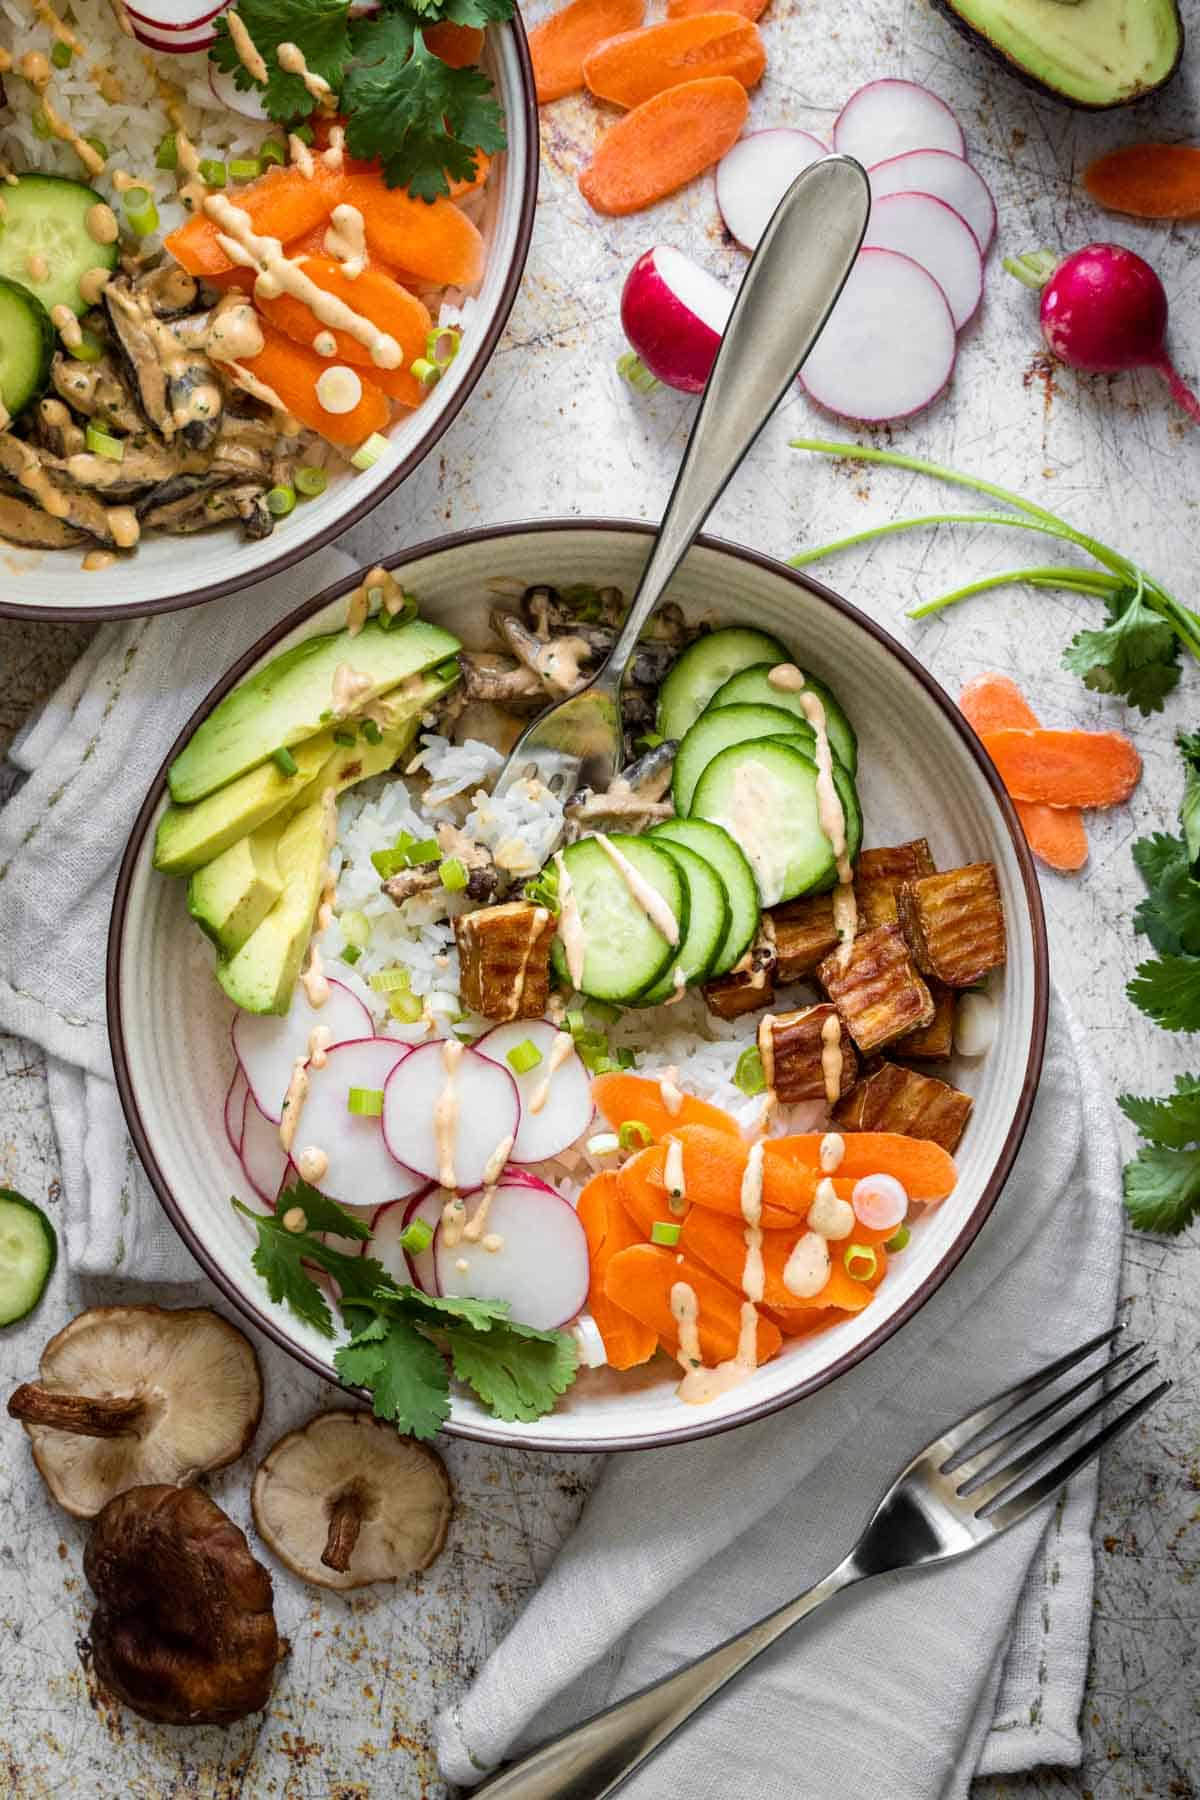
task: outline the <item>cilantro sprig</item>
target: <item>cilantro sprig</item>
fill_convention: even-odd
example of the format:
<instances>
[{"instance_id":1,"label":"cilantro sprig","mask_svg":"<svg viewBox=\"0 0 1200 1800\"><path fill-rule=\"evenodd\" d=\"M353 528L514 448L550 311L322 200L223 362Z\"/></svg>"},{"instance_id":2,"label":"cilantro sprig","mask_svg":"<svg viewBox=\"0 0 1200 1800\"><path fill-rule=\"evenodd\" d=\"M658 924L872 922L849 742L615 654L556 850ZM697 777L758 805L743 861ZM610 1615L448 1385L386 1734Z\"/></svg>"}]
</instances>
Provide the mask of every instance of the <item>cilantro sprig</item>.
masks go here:
<instances>
[{"instance_id":1,"label":"cilantro sprig","mask_svg":"<svg viewBox=\"0 0 1200 1800\"><path fill-rule=\"evenodd\" d=\"M505 1303L431 1296L412 1286L395 1282L377 1259L342 1252L323 1240L325 1232L365 1241L371 1234L368 1226L301 1180L280 1195L273 1213L264 1217L233 1198L233 1208L254 1222L259 1238L251 1260L274 1302L286 1304L297 1317L330 1339L337 1333L331 1307L308 1269L314 1265L335 1278L340 1290L339 1308L349 1337L335 1352L334 1364L342 1383L369 1391L376 1415L419 1438L434 1437L450 1413L450 1370L501 1420L529 1422L549 1411L574 1380L578 1365L578 1348L568 1333L534 1329L510 1318Z\"/></svg>"}]
</instances>

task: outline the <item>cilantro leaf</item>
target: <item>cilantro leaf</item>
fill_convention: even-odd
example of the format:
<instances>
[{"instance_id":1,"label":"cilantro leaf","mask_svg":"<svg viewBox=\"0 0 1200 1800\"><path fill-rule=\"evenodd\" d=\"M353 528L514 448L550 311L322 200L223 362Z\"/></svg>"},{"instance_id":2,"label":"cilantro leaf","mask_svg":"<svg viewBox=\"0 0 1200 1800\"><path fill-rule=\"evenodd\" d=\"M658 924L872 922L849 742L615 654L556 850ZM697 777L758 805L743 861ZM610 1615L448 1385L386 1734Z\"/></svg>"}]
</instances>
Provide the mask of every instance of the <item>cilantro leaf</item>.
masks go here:
<instances>
[{"instance_id":1,"label":"cilantro leaf","mask_svg":"<svg viewBox=\"0 0 1200 1800\"><path fill-rule=\"evenodd\" d=\"M427 49L423 36L411 17L393 10L356 24L354 34L355 65L349 71L342 90L342 106L347 118L347 146L352 156L379 159L388 186L406 186L413 196L430 202L449 191L448 178L467 181L473 178L478 150L492 153L503 148L506 141L501 112L488 77L478 68L453 69Z\"/></svg>"},{"instance_id":2,"label":"cilantro leaf","mask_svg":"<svg viewBox=\"0 0 1200 1800\"><path fill-rule=\"evenodd\" d=\"M349 0L238 0L237 12L268 67L268 80L265 86L256 82L241 61L224 16L216 21L217 40L209 53L220 69L232 74L236 85L242 91L257 89L271 119L284 123L305 118L313 111L314 100L300 76L286 72L279 65L277 53L280 43L297 44L310 71L324 78L336 93L341 89L345 68L350 55Z\"/></svg>"},{"instance_id":3,"label":"cilantro leaf","mask_svg":"<svg viewBox=\"0 0 1200 1800\"><path fill-rule=\"evenodd\" d=\"M1132 1162L1125 1166L1123 1181L1125 1205L1133 1224L1141 1230L1176 1234L1185 1229L1200 1213L1200 1149L1175 1149L1156 1147L1143 1147Z\"/></svg>"},{"instance_id":4,"label":"cilantro leaf","mask_svg":"<svg viewBox=\"0 0 1200 1800\"><path fill-rule=\"evenodd\" d=\"M1063 666L1082 677L1085 687L1098 692L1122 695L1145 715L1161 710L1165 697L1180 680L1179 641L1172 626L1146 603L1140 589L1116 592L1106 603L1110 622L1104 629L1079 631L1063 653Z\"/></svg>"},{"instance_id":5,"label":"cilantro leaf","mask_svg":"<svg viewBox=\"0 0 1200 1800\"><path fill-rule=\"evenodd\" d=\"M556 1400L573 1382L578 1366L578 1348L572 1339L563 1332L537 1332L510 1323L493 1327L486 1335L455 1326L447 1332L455 1377L469 1385L484 1404L501 1420L529 1422L552 1410Z\"/></svg>"},{"instance_id":6,"label":"cilantro leaf","mask_svg":"<svg viewBox=\"0 0 1200 1800\"><path fill-rule=\"evenodd\" d=\"M1200 958L1168 954L1139 964L1126 990L1129 998L1141 1010L1167 1030L1184 1031L1200 1031Z\"/></svg>"},{"instance_id":7,"label":"cilantro leaf","mask_svg":"<svg viewBox=\"0 0 1200 1800\"><path fill-rule=\"evenodd\" d=\"M433 1438L450 1413L448 1373L441 1352L410 1322L403 1318L378 1318L335 1354L335 1367L342 1382L370 1390L375 1414L418 1438Z\"/></svg>"},{"instance_id":8,"label":"cilantro leaf","mask_svg":"<svg viewBox=\"0 0 1200 1800\"><path fill-rule=\"evenodd\" d=\"M1183 839L1169 834L1156 832L1145 838L1136 841L1132 847L1133 860L1148 887L1154 888L1167 872L1173 862L1183 859L1187 855Z\"/></svg>"},{"instance_id":9,"label":"cilantro leaf","mask_svg":"<svg viewBox=\"0 0 1200 1800\"><path fill-rule=\"evenodd\" d=\"M508 1324L509 1307L506 1302L483 1300L466 1297L444 1297L432 1296L413 1286L398 1286L380 1293L379 1298L386 1303L402 1302L405 1313L433 1329L441 1330L451 1324L460 1322L484 1333L495 1324Z\"/></svg>"},{"instance_id":10,"label":"cilantro leaf","mask_svg":"<svg viewBox=\"0 0 1200 1800\"><path fill-rule=\"evenodd\" d=\"M1122 1095L1118 1097L1118 1105L1145 1138L1159 1146L1181 1149L1200 1141L1200 1076L1181 1074L1176 1078L1174 1095L1161 1099Z\"/></svg>"},{"instance_id":11,"label":"cilantro leaf","mask_svg":"<svg viewBox=\"0 0 1200 1800\"><path fill-rule=\"evenodd\" d=\"M1169 863L1149 893L1134 910L1133 919L1135 931L1148 937L1155 950L1162 954L1182 954L1200 955L1200 885L1193 879L1187 858L1181 853Z\"/></svg>"},{"instance_id":12,"label":"cilantro leaf","mask_svg":"<svg viewBox=\"0 0 1200 1800\"><path fill-rule=\"evenodd\" d=\"M1193 874L1200 874L1200 733L1187 734L1179 733L1176 742L1185 764L1185 787L1180 809L1180 819L1187 856Z\"/></svg>"},{"instance_id":13,"label":"cilantro leaf","mask_svg":"<svg viewBox=\"0 0 1200 1800\"><path fill-rule=\"evenodd\" d=\"M276 1205L275 1218L280 1221L292 1208L299 1207L305 1214L305 1230L313 1232L331 1232L337 1235L365 1240L371 1236L371 1226L302 1180L298 1180L280 1194Z\"/></svg>"},{"instance_id":14,"label":"cilantro leaf","mask_svg":"<svg viewBox=\"0 0 1200 1800\"><path fill-rule=\"evenodd\" d=\"M302 1265L303 1259L302 1239L275 1227L275 1222L254 1212L234 1197L231 1202L234 1208L252 1221L258 1230L258 1241L251 1257L252 1265L265 1283L270 1297L276 1304L286 1304L295 1315L328 1337L333 1335L332 1315L325 1297Z\"/></svg>"}]
</instances>

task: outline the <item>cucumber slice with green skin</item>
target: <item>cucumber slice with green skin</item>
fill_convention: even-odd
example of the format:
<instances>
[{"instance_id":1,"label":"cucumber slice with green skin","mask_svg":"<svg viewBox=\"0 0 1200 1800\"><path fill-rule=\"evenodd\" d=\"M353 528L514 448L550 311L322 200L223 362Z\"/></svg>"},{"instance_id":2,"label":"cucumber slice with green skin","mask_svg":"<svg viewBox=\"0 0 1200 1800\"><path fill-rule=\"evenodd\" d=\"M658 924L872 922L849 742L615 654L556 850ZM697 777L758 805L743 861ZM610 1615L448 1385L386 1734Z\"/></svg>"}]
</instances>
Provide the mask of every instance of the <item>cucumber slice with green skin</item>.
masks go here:
<instances>
[{"instance_id":1,"label":"cucumber slice with green skin","mask_svg":"<svg viewBox=\"0 0 1200 1800\"><path fill-rule=\"evenodd\" d=\"M57 1238L50 1221L40 1208L13 1190L0 1187L0 1326L11 1324L27 1316L41 1299L57 1261Z\"/></svg>"},{"instance_id":2,"label":"cucumber slice with green skin","mask_svg":"<svg viewBox=\"0 0 1200 1800\"><path fill-rule=\"evenodd\" d=\"M670 848L685 847L706 861L720 875L730 906L730 917L725 939L706 977L710 979L729 972L743 956L753 941L758 929L761 915L757 886L751 866L733 838L718 825L692 817L669 819L654 827L647 835L652 840L662 840Z\"/></svg>"},{"instance_id":3,"label":"cucumber slice with green skin","mask_svg":"<svg viewBox=\"0 0 1200 1800\"><path fill-rule=\"evenodd\" d=\"M659 980L642 995L639 1004L645 1006L663 1004L679 992L706 979L722 948L730 921L731 907L724 884L715 868L701 856L679 843L673 842L663 848L681 868L688 892L689 903L687 932L675 957Z\"/></svg>"},{"instance_id":4,"label":"cucumber slice with green skin","mask_svg":"<svg viewBox=\"0 0 1200 1800\"><path fill-rule=\"evenodd\" d=\"M852 778L835 759L832 765L834 782L844 812L847 858L852 864L857 857L862 844L863 828L863 817L856 787ZM826 891L837 884L836 866L824 880L816 884L814 892Z\"/></svg>"},{"instance_id":5,"label":"cucumber slice with green skin","mask_svg":"<svg viewBox=\"0 0 1200 1800\"><path fill-rule=\"evenodd\" d=\"M730 678L710 699L709 710L720 709L733 704L764 704L788 710L807 723L799 692L783 690L772 685L768 678L774 663L764 662L746 667ZM834 755L852 775L857 772L857 735L836 697L826 684L804 671L806 687L819 697L825 710L827 732Z\"/></svg>"},{"instance_id":6,"label":"cucumber slice with green skin","mask_svg":"<svg viewBox=\"0 0 1200 1800\"><path fill-rule=\"evenodd\" d=\"M10 418L14 418L32 401L40 397L48 386L56 341L54 328L44 306L30 290L19 282L0 277L0 401Z\"/></svg>"},{"instance_id":7,"label":"cucumber slice with green skin","mask_svg":"<svg viewBox=\"0 0 1200 1800\"><path fill-rule=\"evenodd\" d=\"M749 628L727 628L714 631L696 640L680 656L659 688L656 730L666 739L681 739L715 694L736 672L750 665L765 662L770 666L789 659L789 652L772 636Z\"/></svg>"},{"instance_id":8,"label":"cucumber slice with green skin","mask_svg":"<svg viewBox=\"0 0 1200 1800\"><path fill-rule=\"evenodd\" d=\"M119 244L99 242L88 229L88 217L103 197L86 184L64 177L27 173L2 189L6 208L0 221L0 276L28 284L49 315L57 304L64 304L80 315L88 309L79 288L84 273L92 268L116 269ZM30 264L40 257L49 271L44 281L31 277Z\"/></svg>"},{"instance_id":9,"label":"cucumber slice with green skin","mask_svg":"<svg viewBox=\"0 0 1200 1800\"><path fill-rule=\"evenodd\" d=\"M762 906L769 907L818 888L837 875L833 847L821 826L818 811L816 763L811 757L782 739L758 739L727 748L709 763L698 784L693 801L693 814L723 827L739 844L753 868Z\"/></svg>"},{"instance_id":10,"label":"cucumber slice with green skin","mask_svg":"<svg viewBox=\"0 0 1200 1800\"><path fill-rule=\"evenodd\" d=\"M655 925L635 897L626 878L594 838L584 838L562 852L577 904L585 951L580 991L594 998L629 1005L655 984L673 961L677 949ZM680 867L665 848L629 834L608 834L608 842L625 856L636 872L666 903L678 923L680 946L687 940L689 895ZM564 982L570 979L561 938L555 937L552 952L553 964Z\"/></svg>"},{"instance_id":11,"label":"cucumber slice with green skin","mask_svg":"<svg viewBox=\"0 0 1200 1800\"><path fill-rule=\"evenodd\" d=\"M675 757L672 781L672 798L677 815L685 817L690 813L695 789L704 769L714 756L731 745L753 739L773 737L798 737L808 743L810 755L815 751L815 733L789 709L767 705L737 705L704 712L689 729L680 743Z\"/></svg>"}]
</instances>

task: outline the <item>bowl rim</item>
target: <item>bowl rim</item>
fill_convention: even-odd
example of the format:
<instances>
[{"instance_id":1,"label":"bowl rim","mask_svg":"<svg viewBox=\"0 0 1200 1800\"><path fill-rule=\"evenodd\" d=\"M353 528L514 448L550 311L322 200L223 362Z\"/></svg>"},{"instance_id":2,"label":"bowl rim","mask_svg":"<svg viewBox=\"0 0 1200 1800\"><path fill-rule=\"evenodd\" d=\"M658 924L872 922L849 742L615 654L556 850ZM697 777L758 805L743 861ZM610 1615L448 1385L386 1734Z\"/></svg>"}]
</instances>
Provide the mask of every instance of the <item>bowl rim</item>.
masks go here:
<instances>
[{"instance_id":1,"label":"bowl rim","mask_svg":"<svg viewBox=\"0 0 1200 1800\"><path fill-rule=\"evenodd\" d=\"M911 651L868 615L807 573L764 553L702 533L695 546L785 578L854 623L897 659L945 715L990 788L1011 841L1026 898L1033 937L1034 1002L1030 1044L1014 1116L988 1180L946 1256L913 1293L862 1342L779 1395L761 1400L734 1416L690 1421L679 1430L659 1431L636 1437L530 1438L502 1422L493 1427L447 1420L441 1428L447 1436L530 1451L585 1454L658 1448L709 1437L769 1416L821 1389L866 1359L913 1317L956 1268L989 1217L1008 1179L1028 1126L1042 1070L1049 1010L1049 954L1043 902L1032 855L1010 798L981 743L947 693ZM240 1292L185 1217L154 1156L132 1082L120 996L124 932L131 889L155 811L167 788L167 768L203 719L278 641L352 588L364 571L345 575L302 604L260 637L216 683L182 728L155 775L132 828L117 875L107 944L106 1015L117 1088L131 1139L161 1206L184 1244L227 1302L300 1364L342 1389L331 1366L293 1340L274 1316ZM658 527L644 521L584 517L504 522L431 539L382 560L392 570L445 551L502 538L596 531L652 538ZM369 1401L364 1389L343 1390Z\"/></svg>"},{"instance_id":2,"label":"bowl rim","mask_svg":"<svg viewBox=\"0 0 1200 1800\"><path fill-rule=\"evenodd\" d=\"M511 33L518 63L522 100L520 108L529 149L517 223L514 256L499 295L497 305L467 375L448 404L380 485L311 536L281 552L249 575L238 572L180 595L135 601L128 604L83 604L67 608L8 600L0 589L0 617L25 618L66 625L80 620L126 619L186 610L271 579L324 548L390 497L429 455L459 415L490 362L522 285L533 231L539 181L539 114L527 32L520 12L514 8L512 18L498 28Z\"/></svg>"}]
</instances>

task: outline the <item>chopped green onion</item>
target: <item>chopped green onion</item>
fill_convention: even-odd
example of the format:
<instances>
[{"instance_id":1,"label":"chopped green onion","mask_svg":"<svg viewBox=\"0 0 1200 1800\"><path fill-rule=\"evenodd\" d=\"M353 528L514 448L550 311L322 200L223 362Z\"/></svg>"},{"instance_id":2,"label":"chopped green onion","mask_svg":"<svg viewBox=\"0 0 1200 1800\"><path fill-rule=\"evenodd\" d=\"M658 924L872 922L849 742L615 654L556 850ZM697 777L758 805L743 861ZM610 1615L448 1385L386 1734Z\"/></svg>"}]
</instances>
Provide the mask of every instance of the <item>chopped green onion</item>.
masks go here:
<instances>
[{"instance_id":1,"label":"chopped green onion","mask_svg":"<svg viewBox=\"0 0 1200 1800\"><path fill-rule=\"evenodd\" d=\"M416 618L418 611L418 602L411 596L403 595L399 607L394 610L389 609L386 604L381 604L377 614L377 622L381 630L388 631L406 624ZM457 663L454 670L457 674Z\"/></svg>"},{"instance_id":2,"label":"chopped green onion","mask_svg":"<svg viewBox=\"0 0 1200 1800\"><path fill-rule=\"evenodd\" d=\"M440 372L444 372L457 355L461 346L462 336L461 331L453 328L434 328L427 333L425 356Z\"/></svg>"},{"instance_id":3,"label":"chopped green onion","mask_svg":"<svg viewBox=\"0 0 1200 1800\"><path fill-rule=\"evenodd\" d=\"M578 1039L585 1030L585 1014L582 1008L568 1008L565 1015L565 1026L574 1038Z\"/></svg>"},{"instance_id":4,"label":"chopped green onion","mask_svg":"<svg viewBox=\"0 0 1200 1800\"><path fill-rule=\"evenodd\" d=\"M743 1094L752 1097L764 1092L767 1084L760 1052L756 1046L750 1046L743 1051L738 1060L734 1075L734 1083Z\"/></svg>"},{"instance_id":5,"label":"chopped green onion","mask_svg":"<svg viewBox=\"0 0 1200 1800\"><path fill-rule=\"evenodd\" d=\"M641 1120L627 1120L619 1126L618 1135L621 1148L627 1151L646 1147L653 1142L653 1135L649 1127Z\"/></svg>"},{"instance_id":6,"label":"chopped green onion","mask_svg":"<svg viewBox=\"0 0 1200 1800\"><path fill-rule=\"evenodd\" d=\"M655 1221L651 1228L651 1243L666 1247L674 1247L679 1243L681 1228L679 1224L660 1221Z\"/></svg>"},{"instance_id":7,"label":"chopped green onion","mask_svg":"<svg viewBox=\"0 0 1200 1800\"><path fill-rule=\"evenodd\" d=\"M395 992L389 996L389 1011L392 1017L403 1023L415 1023L422 1017L423 1009L421 1001L413 994L405 992Z\"/></svg>"},{"instance_id":8,"label":"chopped green onion","mask_svg":"<svg viewBox=\"0 0 1200 1800\"><path fill-rule=\"evenodd\" d=\"M347 1108L352 1115L364 1117L378 1117L382 1115L384 1100L384 1093L382 1089L371 1089L352 1086L348 1089Z\"/></svg>"},{"instance_id":9,"label":"chopped green onion","mask_svg":"<svg viewBox=\"0 0 1200 1800\"><path fill-rule=\"evenodd\" d=\"M409 970L401 965L374 972L369 976L369 984L373 991L382 994L389 994L410 989L411 981Z\"/></svg>"},{"instance_id":10,"label":"chopped green onion","mask_svg":"<svg viewBox=\"0 0 1200 1800\"><path fill-rule=\"evenodd\" d=\"M603 1025L610 1025L616 1023L621 1016L621 1008L601 1000L590 999L587 1003L591 1010L593 1016Z\"/></svg>"},{"instance_id":11,"label":"chopped green onion","mask_svg":"<svg viewBox=\"0 0 1200 1800\"><path fill-rule=\"evenodd\" d=\"M316 466L305 466L295 470L294 485L299 494L306 498L314 498L320 496L327 488L327 476L324 469Z\"/></svg>"},{"instance_id":12,"label":"chopped green onion","mask_svg":"<svg viewBox=\"0 0 1200 1800\"><path fill-rule=\"evenodd\" d=\"M423 866L439 861L441 853L439 844L434 837L411 844L407 854L410 866Z\"/></svg>"},{"instance_id":13,"label":"chopped green onion","mask_svg":"<svg viewBox=\"0 0 1200 1800\"><path fill-rule=\"evenodd\" d=\"M410 364L410 373L420 386L430 390L441 379L442 371L437 365L426 358L417 358Z\"/></svg>"},{"instance_id":14,"label":"chopped green onion","mask_svg":"<svg viewBox=\"0 0 1200 1800\"><path fill-rule=\"evenodd\" d=\"M263 171L262 161L256 157L231 160L228 166L230 177L236 181L249 181L257 178Z\"/></svg>"},{"instance_id":15,"label":"chopped green onion","mask_svg":"<svg viewBox=\"0 0 1200 1800\"><path fill-rule=\"evenodd\" d=\"M851 1244L845 1251L843 1261L846 1274L852 1279L860 1281L869 1281L875 1274L878 1267L878 1256L873 1246Z\"/></svg>"},{"instance_id":16,"label":"chopped green onion","mask_svg":"<svg viewBox=\"0 0 1200 1800\"><path fill-rule=\"evenodd\" d=\"M280 771L287 777L297 773L298 766L295 757L287 747L281 747L272 752L272 760Z\"/></svg>"},{"instance_id":17,"label":"chopped green onion","mask_svg":"<svg viewBox=\"0 0 1200 1800\"><path fill-rule=\"evenodd\" d=\"M398 847L371 852L371 861L381 879L386 880L410 866L406 852Z\"/></svg>"},{"instance_id":18,"label":"chopped green onion","mask_svg":"<svg viewBox=\"0 0 1200 1800\"><path fill-rule=\"evenodd\" d=\"M31 120L32 128L36 137L43 140L48 140L52 135L52 129L47 115L43 108L39 107L34 110Z\"/></svg>"},{"instance_id":19,"label":"chopped green onion","mask_svg":"<svg viewBox=\"0 0 1200 1800\"><path fill-rule=\"evenodd\" d=\"M296 137L307 146L311 147L315 140L315 134L312 127L306 123L294 127L291 134Z\"/></svg>"},{"instance_id":20,"label":"chopped green onion","mask_svg":"<svg viewBox=\"0 0 1200 1800\"><path fill-rule=\"evenodd\" d=\"M388 449L388 440L378 433L372 433L353 454L350 459L352 466L360 471L368 469L378 462Z\"/></svg>"},{"instance_id":21,"label":"chopped green onion","mask_svg":"<svg viewBox=\"0 0 1200 1800\"><path fill-rule=\"evenodd\" d=\"M166 171L175 171L178 167L178 155L177 140L175 132L169 132L161 140L156 153L155 165L158 169Z\"/></svg>"},{"instance_id":22,"label":"chopped green onion","mask_svg":"<svg viewBox=\"0 0 1200 1800\"><path fill-rule=\"evenodd\" d=\"M624 1071L636 1069L637 1065L635 1052L631 1048L621 1047L616 1051L616 1065L618 1069Z\"/></svg>"},{"instance_id":23,"label":"chopped green onion","mask_svg":"<svg viewBox=\"0 0 1200 1800\"><path fill-rule=\"evenodd\" d=\"M434 668L433 674L438 680L450 681L459 678L461 670L457 657L452 657Z\"/></svg>"},{"instance_id":24,"label":"chopped green onion","mask_svg":"<svg viewBox=\"0 0 1200 1800\"><path fill-rule=\"evenodd\" d=\"M319 714L319 723L323 725L331 721L334 716L332 710L326 709Z\"/></svg>"},{"instance_id":25,"label":"chopped green onion","mask_svg":"<svg viewBox=\"0 0 1200 1800\"><path fill-rule=\"evenodd\" d=\"M343 729L337 729L332 734L333 742L342 747L353 747L357 741L355 733L351 730Z\"/></svg>"},{"instance_id":26,"label":"chopped green onion","mask_svg":"<svg viewBox=\"0 0 1200 1800\"><path fill-rule=\"evenodd\" d=\"M359 960L362 954L362 950L360 946L353 944L348 944L341 953L341 960L352 966Z\"/></svg>"},{"instance_id":27,"label":"chopped green onion","mask_svg":"<svg viewBox=\"0 0 1200 1800\"><path fill-rule=\"evenodd\" d=\"M506 1053L506 1061L517 1075L528 1073L542 1063L543 1055L530 1039L525 1039Z\"/></svg>"},{"instance_id":28,"label":"chopped green onion","mask_svg":"<svg viewBox=\"0 0 1200 1800\"><path fill-rule=\"evenodd\" d=\"M414 1219L402 1232L399 1241L402 1248L409 1254L421 1254L429 1248L433 1241L434 1229L431 1223L424 1219Z\"/></svg>"},{"instance_id":29,"label":"chopped green onion","mask_svg":"<svg viewBox=\"0 0 1200 1800\"><path fill-rule=\"evenodd\" d=\"M630 350L619 357L616 366L618 374L637 392L648 393L656 389L660 383L634 351Z\"/></svg>"},{"instance_id":30,"label":"chopped green onion","mask_svg":"<svg viewBox=\"0 0 1200 1800\"><path fill-rule=\"evenodd\" d=\"M347 943L363 948L368 944L371 934L371 924L365 913L359 910L347 910L339 915L339 924L343 937Z\"/></svg>"},{"instance_id":31,"label":"chopped green onion","mask_svg":"<svg viewBox=\"0 0 1200 1800\"><path fill-rule=\"evenodd\" d=\"M109 154L109 149L105 142L97 136L87 136L84 141L102 161L107 161Z\"/></svg>"},{"instance_id":32,"label":"chopped green onion","mask_svg":"<svg viewBox=\"0 0 1200 1800\"><path fill-rule=\"evenodd\" d=\"M661 734L651 731L640 736L636 741L637 746L650 750L661 746L665 740Z\"/></svg>"},{"instance_id":33,"label":"chopped green onion","mask_svg":"<svg viewBox=\"0 0 1200 1800\"><path fill-rule=\"evenodd\" d=\"M62 70L69 67L73 59L73 51L71 45L58 39L53 45L50 55L50 61L55 68Z\"/></svg>"},{"instance_id":34,"label":"chopped green onion","mask_svg":"<svg viewBox=\"0 0 1200 1800\"><path fill-rule=\"evenodd\" d=\"M526 899L532 904L544 907L554 915L558 915L560 909L558 895L559 880L557 869L549 863L538 875L526 882L524 890ZM578 1018L582 1029L583 1014L579 1012Z\"/></svg>"},{"instance_id":35,"label":"chopped green onion","mask_svg":"<svg viewBox=\"0 0 1200 1800\"><path fill-rule=\"evenodd\" d=\"M378 724L375 720L368 718L362 721L360 728L363 739L372 746L378 745L382 739L382 732Z\"/></svg>"},{"instance_id":36,"label":"chopped green onion","mask_svg":"<svg viewBox=\"0 0 1200 1800\"><path fill-rule=\"evenodd\" d=\"M103 458L117 462L124 461L125 445L123 440L108 433L99 425L93 422L88 424L85 433L85 443L87 451Z\"/></svg>"},{"instance_id":37,"label":"chopped green onion","mask_svg":"<svg viewBox=\"0 0 1200 1800\"><path fill-rule=\"evenodd\" d=\"M128 224L136 236L145 237L157 230L159 223L158 209L148 188L139 186L130 188L123 194L122 203Z\"/></svg>"},{"instance_id":38,"label":"chopped green onion","mask_svg":"<svg viewBox=\"0 0 1200 1800\"><path fill-rule=\"evenodd\" d=\"M281 518L288 516L296 505L296 492L291 486L276 485L269 490L266 496L266 503L269 511L274 517Z\"/></svg>"},{"instance_id":39,"label":"chopped green onion","mask_svg":"<svg viewBox=\"0 0 1200 1800\"><path fill-rule=\"evenodd\" d=\"M462 860L456 857L444 859L439 867L439 876L442 886L449 892L461 892L466 889L469 879L468 871Z\"/></svg>"},{"instance_id":40,"label":"chopped green onion","mask_svg":"<svg viewBox=\"0 0 1200 1800\"><path fill-rule=\"evenodd\" d=\"M600 1157L616 1154L620 1148L619 1139L615 1133L598 1133L586 1141L585 1148L589 1154L595 1157Z\"/></svg>"},{"instance_id":41,"label":"chopped green onion","mask_svg":"<svg viewBox=\"0 0 1200 1800\"><path fill-rule=\"evenodd\" d=\"M96 333L85 327L81 331L81 339L77 345L67 347L69 356L84 363L94 363L100 360L105 353L105 345Z\"/></svg>"},{"instance_id":42,"label":"chopped green onion","mask_svg":"<svg viewBox=\"0 0 1200 1800\"><path fill-rule=\"evenodd\" d=\"M213 159L201 159L198 165L198 174L206 186L219 189L225 187L227 182L227 169L224 161Z\"/></svg>"},{"instance_id":43,"label":"chopped green onion","mask_svg":"<svg viewBox=\"0 0 1200 1800\"><path fill-rule=\"evenodd\" d=\"M284 165L287 160L287 152L286 145L277 140L269 139L260 144L258 153L260 161L265 165Z\"/></svg>"},{"instance_id":44,"label":"chopped green onion","mask_svg":"<svg viewBox=\"0 0 1200 1800\"><path fill-rule=\"evenodd\" d=\"M907 1225L901 1225L892 1237L885 1241L884 1248L888 1253L894 1253L903 1250L910 1241L911 1233Z\"/></svg>"}]
</instances>

